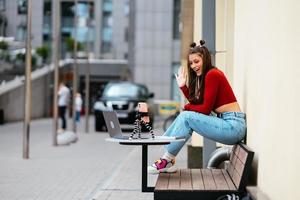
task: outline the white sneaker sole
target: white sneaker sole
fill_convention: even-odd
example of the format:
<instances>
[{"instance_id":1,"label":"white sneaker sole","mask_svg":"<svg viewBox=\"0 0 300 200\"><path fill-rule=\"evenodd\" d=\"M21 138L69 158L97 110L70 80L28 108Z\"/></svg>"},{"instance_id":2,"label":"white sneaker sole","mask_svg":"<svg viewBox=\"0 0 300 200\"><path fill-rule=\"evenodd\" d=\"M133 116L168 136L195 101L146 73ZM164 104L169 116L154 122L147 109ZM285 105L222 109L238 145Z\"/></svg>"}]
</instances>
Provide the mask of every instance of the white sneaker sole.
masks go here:
<instances>
[{"instance_id":1,"label":"white sneaker sole","mask_svg":"<svg viewBox=\"0 0 300 200\"><path fill-rule=\"evenodd\" d=\"M155 168L151 166L148 166L148 173L151 174L167 173L175 173L177 171L177 167L175 166L169 167L171 168L165 168L158 170Z\"/></svg>"}]
</instances>

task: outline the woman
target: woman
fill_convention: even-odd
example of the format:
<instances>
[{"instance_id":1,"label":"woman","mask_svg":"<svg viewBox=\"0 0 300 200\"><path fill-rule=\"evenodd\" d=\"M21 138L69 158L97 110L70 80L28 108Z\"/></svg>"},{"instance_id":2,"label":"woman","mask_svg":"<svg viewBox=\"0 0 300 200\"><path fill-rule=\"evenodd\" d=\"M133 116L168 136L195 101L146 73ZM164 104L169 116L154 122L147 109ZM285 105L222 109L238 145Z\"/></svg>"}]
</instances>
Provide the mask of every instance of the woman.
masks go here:
<instances>
[{"instance_id":1,"label":"woman","mask_svg":"<svg viewBox=\"0 0 300 200\"><path fill-rule=\"evenodd\" d=\"M175 74L178 85L189 102L184 106L184 110L175 120L165 133L164 136L181 136L185 137L185 141L173 142L166 146L164 155L151 166L148 166L148 173L172 172L176 172L177 168L175 165L175 158L185 143L190 137L193 131L205 137L220 143L231 145L235 144L242 140L245 136L246 125L245 120L245 114L241 112L240 108L232 89L223 73L211 64L211 58L208 49L204 45L205 42L202 39L197 47L196 43L191 44L191 48L188 55L188 66L186 75L181 67L177 76ZM217 117L209 114L213 111L213 112L217 113Z\"/></svg>"}]
</instances>

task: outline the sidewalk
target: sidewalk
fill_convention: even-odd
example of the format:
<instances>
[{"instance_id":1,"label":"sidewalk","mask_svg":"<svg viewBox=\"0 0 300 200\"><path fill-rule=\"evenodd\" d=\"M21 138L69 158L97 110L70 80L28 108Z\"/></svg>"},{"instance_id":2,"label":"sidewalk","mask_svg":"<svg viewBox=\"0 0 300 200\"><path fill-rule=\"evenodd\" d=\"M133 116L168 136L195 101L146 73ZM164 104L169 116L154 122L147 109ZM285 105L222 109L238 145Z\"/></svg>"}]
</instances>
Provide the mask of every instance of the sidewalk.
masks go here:
<instances>
[{"instance_id":1,"label":"sidewalk","mask_svg":"<svg viewBox=\"0 0 300 200\"><path fill-rule=\"evenodd\" d=\"M79 139L77 143L66 146L53 147L52 142L52 119L41 119L32 121L31 125L30 144L30 159L26 160L22 159L23 122L7 124L0 126L0 200L7 200L104 200L125 199L125 198L138 200L153 199L153 193L141 193L141 146L128 146L111 143L104 141L108 137L107 133L94 132L94 120L91 116L90 121L90 133L84 133L84 118L82 118L81 123L77 128ZM149 146L149 164L163 153L163 146ZM179 167L186 167L186 147L178 155L177 163ZM158 176L150 175L148 184L153 186ZM161 123L155 123L155 130L161 135L162 131L160 127ZM69 119L68 125L70 128L72 124Z\"/></svg>"}]
</instances>

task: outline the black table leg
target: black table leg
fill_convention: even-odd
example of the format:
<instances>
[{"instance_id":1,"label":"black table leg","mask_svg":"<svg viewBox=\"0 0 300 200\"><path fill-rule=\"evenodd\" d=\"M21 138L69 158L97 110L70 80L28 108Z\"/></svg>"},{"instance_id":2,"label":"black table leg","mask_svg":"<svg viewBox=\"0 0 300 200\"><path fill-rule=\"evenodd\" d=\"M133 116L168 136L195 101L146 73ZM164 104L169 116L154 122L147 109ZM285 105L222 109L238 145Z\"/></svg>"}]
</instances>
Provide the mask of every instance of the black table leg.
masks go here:
<instances>
[{"instance_id":1,"label":"black table leg","mask_svg":"<svg viewBox=\"0 0 300 200\"><path fill-rule=\"evenodd\" d=\"M152 192L154 191L154 187L148 187L148 174L147 170L148 154L148 145L142 145L142 192Z\"/></svg>"}]
</instances>

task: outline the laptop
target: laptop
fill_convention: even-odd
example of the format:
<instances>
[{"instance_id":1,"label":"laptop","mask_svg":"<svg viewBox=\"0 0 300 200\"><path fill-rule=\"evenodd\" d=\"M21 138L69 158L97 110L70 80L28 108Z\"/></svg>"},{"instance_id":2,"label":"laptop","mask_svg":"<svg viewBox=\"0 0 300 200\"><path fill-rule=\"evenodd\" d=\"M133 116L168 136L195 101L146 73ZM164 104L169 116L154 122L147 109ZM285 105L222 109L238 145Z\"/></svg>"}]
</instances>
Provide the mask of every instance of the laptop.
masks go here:
<instances>
[{"instance_id":1,"label":"laptop","mask_svg":"<svg viewBox=\"0 0 300 200\"><path fill-rule=\"evenodd\" d=\"M111 138L125 140L129 140L129 136L125 136L123 135L117 115L115 111L103 111L103 114L104 118L107 128L109 135ZM177 140L185 140L185 137L183 136L155 136L155 139L158 140L165 140L167 139L168 141ZM149 136L151 135L149 134L146 135L148 136L142 135L140 139L151 139L153 138Z\"/></svg>"},{"instance_id":2,"label":"laptop","mask_svg":"<svg viewBox=\"0 0 300 200\"><path fill-rule=\"evenodd\" d=\"M125 140L129 139L129 136L124 136L122 133L122 132L119 121L117 115L118 114L114 111L103 111L103 114L104 118L107 128L109 134L111 138L119 139L123 139ZM149 134L141 134L141 138L139 139L150 139L151 137L151 135Z\"/></svg>"},{"instance_id":3,"label":"laptop","mask_svg":"<svg viewBox=\"0 0 300 200\"><path fill-rule=\"evenodd\" d=\"M109 134L111 138L119 139L123 139L125 140L129 139L129 136L124 136L122 133L122 132L119 121L117 115L115 111L103 111L103 114L104 118L107 128Z\"/></svg>"}]
</instances>

